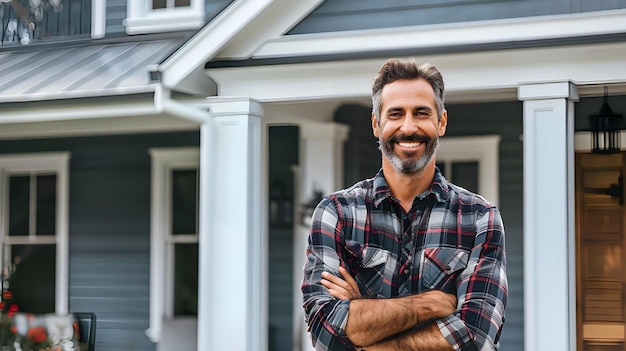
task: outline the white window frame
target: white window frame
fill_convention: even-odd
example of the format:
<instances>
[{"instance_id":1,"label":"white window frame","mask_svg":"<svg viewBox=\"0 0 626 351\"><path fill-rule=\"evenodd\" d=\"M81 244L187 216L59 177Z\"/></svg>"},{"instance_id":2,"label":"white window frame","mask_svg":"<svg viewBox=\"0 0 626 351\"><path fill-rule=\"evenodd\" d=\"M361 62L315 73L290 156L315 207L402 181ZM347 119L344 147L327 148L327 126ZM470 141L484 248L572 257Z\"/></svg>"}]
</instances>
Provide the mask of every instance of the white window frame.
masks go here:
<instances>
[{"instance_id":1,"label":"white window frame","mask_svg":"<svg viewBox=\"0 0 626 351\"><path fill-rule=\"evenodd\" d=\"M152 0L127 0L127 18L123 21L127 34L140 34L193 29L199 29L205 22L204 0L190 0L190 7L158 9L152 9Z\"/></svg>"},{"instance_id":2,"label":"white window frame","mask_svg":"<svg viewBox=\"0 0 626 351\"><path fill-rule=\"evenodd\" d=\"M472 161L478 162L478 190L479 194L497 206L499 199L499 145L501 138L499 135L487 135L485 136L455 137L442 137L439 143L439 147L436 153L436 161L445 164L449 170L449 163Z\"/></svg>"},{"instance_id":3,"label":"white window frame","mask_svg":"<svg viewBox=\"0 0 626 351\"><path fill-rule=\"evenodd\" d=\"M189 234L174 239L170 233L172 213L169 207L171 196L171 179L172 171L178 169L189 169L196 168L199 172L199 165L200 153L199 148L189 147L182 147L178 148L152 148L148 151L152 159L151 178L151 208L150 294L150 323L146 333L151 341L157 343L161 341L163 318L173 319L174 267L172 248L171 242L198 242L198 237L192 238Z\"/></svg>"},{"instance_id":4,"label":"white window frame","mask_svg":"<svg viewBox=\"0 0 626 351\"><path fill-rule=\"evenodd\" d=\"M0 247L4 248L4 243L17 244L55 244L56 250L55 303L55 312L60 315L68 314L69 288L69 199L69 166L70 152L55 152L53 153L33 153L0 155L0 224ZM8 236L9 225L8 221L9 207L8 191L9 187L9 176L13 174L28 174L35 175L41 173L56 173L57 188L56 209L56 235L31 236L15 238Z\"/></svg>"}]
</instances>

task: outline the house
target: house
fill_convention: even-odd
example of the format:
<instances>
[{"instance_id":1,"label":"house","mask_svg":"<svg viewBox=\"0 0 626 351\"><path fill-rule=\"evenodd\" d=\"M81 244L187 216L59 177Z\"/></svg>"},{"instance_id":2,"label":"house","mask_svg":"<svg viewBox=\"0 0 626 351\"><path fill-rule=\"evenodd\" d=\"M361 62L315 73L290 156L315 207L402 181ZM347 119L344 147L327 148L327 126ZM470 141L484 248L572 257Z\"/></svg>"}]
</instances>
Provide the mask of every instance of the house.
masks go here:
<instances>
[{"instance_id":1,"label":"house","mask_svg":"<svg viewBox=\"0 0 626 351\"><path fill-rule=\"evenodd\" d=\"M438 163L450 179L483 194L501 208L507 235L509 299L501 346L502 350L623 350L625 345L624 270L623 187L624 153L591 154L590 117L601 111L604 91L615 114L626 111L626 4L622 1L537 0L384 1L364 0L191 0L185 1L101 0L0 1L1 38L0 55L0 224L4 267L25 267L26 260L51 271L26 284L39 284L31 311L88 311L97 313L97 350L157 350L170 348L207 350L310 350L302 319L298 287L307 230L307 209L320 196L374 174L381 160L369 127L371 80L387 57L411 57L435 63L445 75L449 126L438 152Z\"/></svg>"}]
</instances>

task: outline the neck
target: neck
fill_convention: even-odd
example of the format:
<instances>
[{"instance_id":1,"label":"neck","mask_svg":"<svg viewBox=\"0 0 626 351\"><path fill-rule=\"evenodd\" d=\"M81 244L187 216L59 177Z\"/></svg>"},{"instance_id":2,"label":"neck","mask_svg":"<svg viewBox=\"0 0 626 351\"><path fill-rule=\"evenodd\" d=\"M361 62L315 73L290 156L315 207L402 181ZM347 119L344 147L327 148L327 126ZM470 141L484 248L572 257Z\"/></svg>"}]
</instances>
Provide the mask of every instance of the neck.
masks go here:
<instances>
[{"instance_id":1,"label":"neck","mask_svg":"<svg viewBox=\"0 0 626 351\"><path fill-rule=\"evenodd\" d=\"M382 166L385 178L391 193L395 198L399 200L405 211L409 211L415 198L430 188L434 177L435 169L435 163L434 158L421 170L413 174L406 174L399 172L383 157L383 164Z\"/></svg>"}]
</instances>

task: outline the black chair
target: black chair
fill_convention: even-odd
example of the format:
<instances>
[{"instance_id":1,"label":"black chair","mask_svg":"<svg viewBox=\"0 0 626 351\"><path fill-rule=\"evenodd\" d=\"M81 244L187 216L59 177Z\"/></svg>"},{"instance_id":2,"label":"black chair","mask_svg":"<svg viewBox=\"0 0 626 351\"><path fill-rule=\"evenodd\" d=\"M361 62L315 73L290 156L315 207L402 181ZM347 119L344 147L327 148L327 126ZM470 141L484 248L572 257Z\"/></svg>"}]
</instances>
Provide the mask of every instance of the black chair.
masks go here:
<instances>
[{"instance_id":1,"label":"black chair","mask_svg":"<svg viewBox=\"0 0 626 351\"><path fill-rule=\"evenodd\" d=\"M95 351L96 324L96 314L91 312L75 312L74 315L78 323L79 327L79 341L81 345L81 351L84 351L82 347L87 346L86 351Z\"/></svg>"}]
</instances>

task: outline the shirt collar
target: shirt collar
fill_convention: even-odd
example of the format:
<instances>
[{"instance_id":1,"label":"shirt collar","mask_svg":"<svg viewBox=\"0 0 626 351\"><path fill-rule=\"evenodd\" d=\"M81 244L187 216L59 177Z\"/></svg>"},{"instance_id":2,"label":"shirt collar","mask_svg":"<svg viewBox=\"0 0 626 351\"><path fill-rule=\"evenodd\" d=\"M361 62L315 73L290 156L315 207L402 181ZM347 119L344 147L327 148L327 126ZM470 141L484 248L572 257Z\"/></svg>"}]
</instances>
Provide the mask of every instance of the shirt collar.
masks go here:
<instances>
[{"instance_id":1,"label":"shirt collar","mask_svg":"<svg viewBox=\"0 0 626 351\"><path fill-rule=\"evenodd\" d=\"M449 193L447 181L437 166L435 168L435 174L430 188L418 196L420 199L424 199L432 194L438 202L445 202L449 200ZM381 168L374 178L373 185L374 185L373 192L375 206L378 207L383 200L387 198L393 198L388 185L384 176L382 168Z\"/></svg>"}]
</instances>

